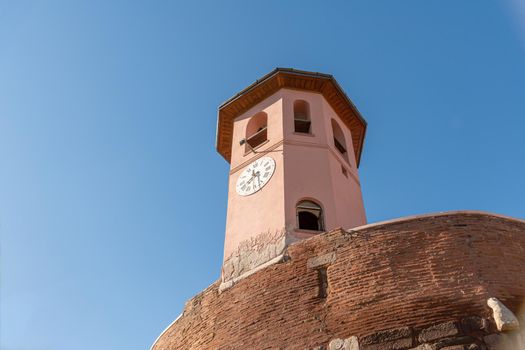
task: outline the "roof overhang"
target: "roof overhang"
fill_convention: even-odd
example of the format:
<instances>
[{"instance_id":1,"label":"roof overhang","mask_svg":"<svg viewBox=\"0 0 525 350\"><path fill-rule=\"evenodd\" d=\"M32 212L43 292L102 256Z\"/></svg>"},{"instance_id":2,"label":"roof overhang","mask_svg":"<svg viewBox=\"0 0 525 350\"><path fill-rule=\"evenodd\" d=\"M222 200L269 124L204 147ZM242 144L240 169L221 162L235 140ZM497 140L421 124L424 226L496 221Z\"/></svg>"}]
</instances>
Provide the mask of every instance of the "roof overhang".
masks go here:
<instances>
[{"instance_id":1,"label":"roof overhang","mask_svg":"<svg viewBox=\"0 0 525 350\"><path fill-rule=\"evenodd\" d=\"M230 163L233 131L233 123L235 118L282 88L310 91L322 94L326 100L350 130L352 135L352 140L356 161L359 166L367 124L355 106L342 89L332 75L303 71L287 68L277 68L271 72L255 82L222 104L219 108L218 112L216 145L217 151Z\"/></svg>"}]
</instances>

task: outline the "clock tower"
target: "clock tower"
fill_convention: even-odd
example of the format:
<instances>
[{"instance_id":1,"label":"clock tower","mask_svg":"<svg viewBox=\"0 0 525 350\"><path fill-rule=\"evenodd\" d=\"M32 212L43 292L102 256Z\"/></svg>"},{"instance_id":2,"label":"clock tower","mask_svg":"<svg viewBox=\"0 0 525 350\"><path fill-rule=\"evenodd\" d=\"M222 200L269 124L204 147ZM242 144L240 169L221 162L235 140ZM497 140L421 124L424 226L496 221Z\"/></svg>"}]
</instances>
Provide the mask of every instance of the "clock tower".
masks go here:
<instances>
[{"instance_id":1,"label":"clock tower","mask_svg":"<svg viewBox=\"0 0 525 350\"><path fill-rule=\"evenodd\" d=\"M228 203L224 255L221 278L187 302L181 315L157 338L150 350L210 349L494 349L503 344L513 349L523 349L523 339L517 331L522 320L514 315L525 299L525 221L483 212L467 211L427 214L367 224L358 173L359 162L366 130L366 122L331 75L277 68L221 105L218 110L217 151L230 163Z\"/></svg>"},{"instance_id":2,"label":"clock tower","mask_svg":"<svg viewBox=\"0 0 525 350\"><path fill-rule=\"evenodd\" d=\"M339 227L348 229L366 224L366 219L358 173L358 169L367 123L331 75L288 69L277 68L219 106L216 148L230 164L227 216L221 289L227 288L260 268L284 259L285 248L290 244Z\"/></svg>"}]
</instances>

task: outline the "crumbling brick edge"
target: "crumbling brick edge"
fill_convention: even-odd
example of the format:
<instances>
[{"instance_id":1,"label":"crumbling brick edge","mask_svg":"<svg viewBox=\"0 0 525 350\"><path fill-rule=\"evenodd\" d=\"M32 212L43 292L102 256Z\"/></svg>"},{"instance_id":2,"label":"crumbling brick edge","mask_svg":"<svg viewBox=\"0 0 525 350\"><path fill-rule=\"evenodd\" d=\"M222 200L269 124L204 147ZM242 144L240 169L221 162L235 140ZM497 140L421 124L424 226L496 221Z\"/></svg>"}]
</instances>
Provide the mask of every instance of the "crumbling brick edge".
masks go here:
<instances>
[{"instance_id":1,"label":"crumbling brick edge","mask_svg":"<svg viewBox=\"0 0 525 350\"><path fill-rule=\"evenodd\" d=\"M250 270L239 276L229 280L221 283L219 287L219 294L231 287L236 283L241 280L269 266L286 260L286 253L282 253L268 261Z\"/></svg>"}]
</instances>

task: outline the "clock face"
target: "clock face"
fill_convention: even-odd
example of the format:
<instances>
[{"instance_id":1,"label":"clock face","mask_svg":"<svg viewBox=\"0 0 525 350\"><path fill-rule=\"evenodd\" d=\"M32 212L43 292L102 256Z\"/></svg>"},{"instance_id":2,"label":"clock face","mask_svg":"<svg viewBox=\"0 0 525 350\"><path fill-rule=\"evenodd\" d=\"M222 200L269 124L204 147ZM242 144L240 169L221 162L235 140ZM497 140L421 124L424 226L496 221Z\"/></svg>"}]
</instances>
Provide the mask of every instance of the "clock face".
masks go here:
<instances>
[{"instance_id":1,"label":"clock face","mask_svg":"<svg viewBox=\"0 0 525 350\"><path fill-rule=\"evenodd\" d=\"M236 185L236 190L239 195L244 196L250 195L260 190L268 183L274 172L275 168L275 162L273 158L267 156L256 160L249 165L241 174L238 179Z\"/></svg>"}]
</instances>

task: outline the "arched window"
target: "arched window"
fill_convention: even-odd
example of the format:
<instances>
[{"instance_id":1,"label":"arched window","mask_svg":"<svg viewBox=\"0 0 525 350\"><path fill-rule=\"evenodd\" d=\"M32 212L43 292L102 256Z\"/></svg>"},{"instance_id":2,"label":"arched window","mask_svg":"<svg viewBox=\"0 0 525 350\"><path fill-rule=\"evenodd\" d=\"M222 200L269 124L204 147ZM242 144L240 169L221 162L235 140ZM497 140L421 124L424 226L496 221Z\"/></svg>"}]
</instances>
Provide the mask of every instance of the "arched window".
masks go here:
<instances>
[{"instance_id":1,"label":"arched window","mask_svg":"<svg viewBox=\"0 0 525 350\"><path fill-rule=\"evenodd\" d=\"M303 200L297 204L297 218L298 228L303 230L324 231L324 227L323 216L322 208L316 203L310 200Z\"/></svg>"},{"instance_id":2,"label":"arched window","mask_svg":"<svg viewBox=\"0 0 525 350\"><path fill-rule=\"evenodd\" d=\"M265 142L267 139L267 114L263 112L259 112L249 119L246 129L246 135L247 151L258 146Z\"/></svg>"},{"instance_id":3,"label":"arched window","mask_svg":"<svg viewBox=\"0 0 525 350\"><path fill-rule=\"evenodd\" d=\"M294 111L294 131L298 133L306 133L306 134L310 133L310 129L311 123L309 105L306 101L302 100L296 100L293 105Z\"/></svg>"},{"instance_id":4,"label":"arched window","mask_svg":"<svg viewBox=\"0 0 525 350\"><path fill-rule=\"evenodd\" d=\"M338 123L333 119L332 118L331 123L333 134L333 138L335 147L341 154L346 161L348 161L348 156L346 147L346 143L343 131L342 130Z\"/></svg>"}]
</instances>

